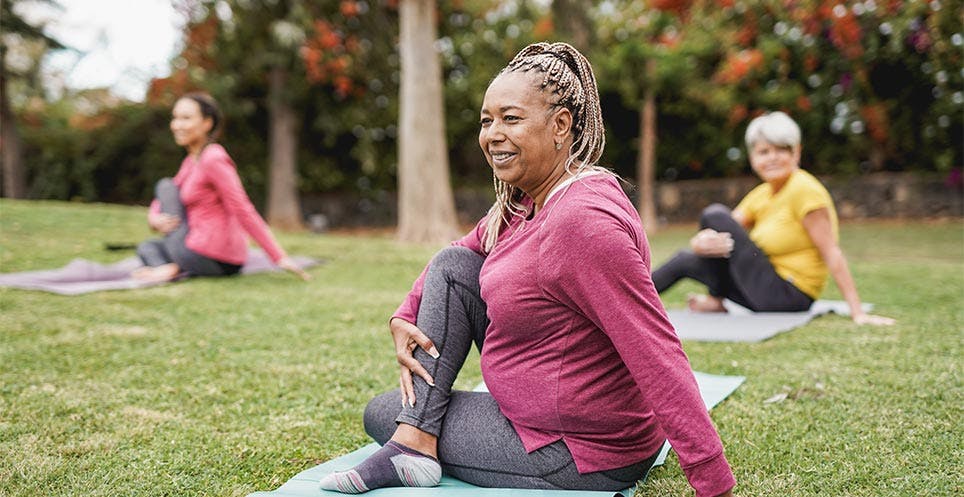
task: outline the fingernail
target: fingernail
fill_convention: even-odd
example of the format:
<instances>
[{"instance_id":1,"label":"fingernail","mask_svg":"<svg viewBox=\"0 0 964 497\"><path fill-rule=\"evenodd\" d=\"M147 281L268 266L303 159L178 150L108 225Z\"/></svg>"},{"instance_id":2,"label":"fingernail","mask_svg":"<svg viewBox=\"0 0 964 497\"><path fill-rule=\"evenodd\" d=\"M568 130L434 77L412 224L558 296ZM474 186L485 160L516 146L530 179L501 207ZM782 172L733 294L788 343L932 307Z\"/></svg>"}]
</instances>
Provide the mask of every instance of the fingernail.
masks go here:
<instances>
[{"instance_id":1,"label":"fingernail","mask_svg":"<svg viewBox=\"0 0 964 497\"><path fill-rule=\"evenodd\" d=\"M426 380L426 382L429 386L434 387L435 387L435 385L433 381Z\"/></svg>"},{"instance_id":2,"label":"fingernail","mask_svg":"<svg viewBox=\"0 0 964 497\"><path fill-rule=\"evenodd\" d=\"M441 356L435 346L433 346L427 351L429 355L436 359L437 359Z\"/></svg>"},{"instance_id":3,"label":"fingernail","mask_svg":"<svg viewBox=\"0 0 964 497\"><path fill-rule=\"evenodd\" d=\"M414 408L415 404L414 400L410 399L409 400L409 406Z\"/></svg>"}]
</instances>

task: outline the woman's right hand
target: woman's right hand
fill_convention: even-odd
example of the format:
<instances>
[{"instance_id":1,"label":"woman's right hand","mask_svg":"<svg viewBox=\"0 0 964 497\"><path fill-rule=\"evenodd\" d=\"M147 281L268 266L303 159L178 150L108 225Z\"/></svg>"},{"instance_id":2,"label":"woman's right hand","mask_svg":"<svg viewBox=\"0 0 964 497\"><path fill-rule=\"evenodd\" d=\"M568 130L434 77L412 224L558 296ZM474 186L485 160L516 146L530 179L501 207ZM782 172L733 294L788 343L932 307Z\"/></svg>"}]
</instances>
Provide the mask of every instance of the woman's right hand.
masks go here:
<instances>
[{"instance_id":1,"label":"woman's right hand","mask_svg":"<svg viewBox=\"0 0 964 497\"><path fill-rule=\"evenodd\" d=\"M734 242L730 233L726 232L719 232L708 228L700 231L690 240L690 244L691 248L696 255L709 258L728 258L733 250Z\"/></svg>"},{"instance_id":2,"label":"woman's right hand","mask_svg":"<svg viewBox=\"0 0 964 497\"><path fill-rule=\"evenodd\" d=\"M439 353L430 339L415 325L399 318L391 318L390 323L390 328L394 341L397 361L400 366L400 387L403 405L407 404L413 408L416 402L412 375L413 373L423 378L430 386L434 386L434 380L420 363L413 356L416 347L420 347L437 360Z\"/></svg>"},{"instance_id":3,"label":"woman's right hand","mask_svg":"<svg viewBox=\"0 0 964 497\"><path fill-rule=\"evenodd\" d=\"M151 228L165 235L169 234L177 228L180 224L180 218L176 216L158 212L151 212L148 216L148 223Z\"/></svg>"},{"instance_id":4,"label":"woman's right hand","mask_svg":"<svg viewBox=\"0 0 964 497\"><path fill-rule=\"evenodd\" d=\"M276 263L281 268L289 272L290 272L304 281L308 281L311 280L311 276L293 261L289 256L285 256Z\"/></svg>"},{"instance_id":5,"label":"woman's right hand","mask_svg":"<svg viewBox=\"0 0 964 497\"><path fill-rule=\"evenodd\" d=\"M896 320L888 317L864 313L863 311L852 315L852 319L856 324L861 325L889 326L895 324Z\"/></svg>"}]
</instances>

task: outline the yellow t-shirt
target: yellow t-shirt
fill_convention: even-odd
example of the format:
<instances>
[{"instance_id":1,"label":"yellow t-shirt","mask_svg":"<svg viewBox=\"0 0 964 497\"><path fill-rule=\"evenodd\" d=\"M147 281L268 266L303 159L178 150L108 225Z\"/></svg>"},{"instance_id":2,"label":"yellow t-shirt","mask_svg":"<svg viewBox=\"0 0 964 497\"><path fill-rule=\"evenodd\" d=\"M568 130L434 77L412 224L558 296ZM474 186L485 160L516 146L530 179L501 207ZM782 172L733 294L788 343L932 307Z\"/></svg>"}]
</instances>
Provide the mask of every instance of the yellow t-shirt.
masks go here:
<instances>
[{"instance_id":1,"label":"yellow t-shirt","mask_svg":"<svg viewBox=\"0 0 964 497\"><path fill-rule=\"evenodd\" d=\"M832 199L826 188L812 174L799 169L792 173L783 188L774 195L769 184L763 183L747 194L737 207L752 226L749 236L766 254L778 274L810 297L817 299L825 287L828 269L802 223L804 215L821 208L827 208L830 217L834 240L838 240L838 219Z\"/></svg>"}]
</instances>

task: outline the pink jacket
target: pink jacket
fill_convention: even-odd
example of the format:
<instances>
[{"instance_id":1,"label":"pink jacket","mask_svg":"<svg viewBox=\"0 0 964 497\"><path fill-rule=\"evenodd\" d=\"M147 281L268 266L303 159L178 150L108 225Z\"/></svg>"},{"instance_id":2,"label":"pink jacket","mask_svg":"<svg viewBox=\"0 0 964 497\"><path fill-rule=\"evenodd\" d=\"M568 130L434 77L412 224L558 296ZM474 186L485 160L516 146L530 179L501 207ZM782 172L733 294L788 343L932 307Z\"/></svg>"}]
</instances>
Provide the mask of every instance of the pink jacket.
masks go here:
<instances>
[{"instance_id":1,"label":"pink jacket","mask_svg":"<svg viewBox=\"0 0 964 497\"><path fill-rule=\"evenodd\" d=\"M516 217L502 233L493 252L484 255L481 246L485 220L455 244L467 247L486 257L480 273L481 292L490 321L481 355L481 370L489 390L530 452L561 439L566 443L581 473L624 467L647 458L668 438L697 497L717 496L736 484L718 435L708 415L687 358L651 281L649 248L637 212L611 175L598 174L578 180L549 198L531 221ZM424 279L424 272L394 316L415 323Z\"/></svg>"},{"instance_id":2,"label":"pink jacket","mask_svg":"<svg viewBox=\"0 0 964 497\"><path fill-rule=\"evenodd\" d=\"M247 235L254 239L265 251L273 261L277 262L286 255L271 233L266 223L253 206L242 185L234 163L223 147L218 144L210 144L205 147L197 159L189 156L184 159L173 181L179 187L181 200L185 207L189 231L185 242L187 247L198 254L226 263L243 265L247 255ZM151 205L151 211L157 213L161 207L156 199Z\"/></svg>"}]
</instances>

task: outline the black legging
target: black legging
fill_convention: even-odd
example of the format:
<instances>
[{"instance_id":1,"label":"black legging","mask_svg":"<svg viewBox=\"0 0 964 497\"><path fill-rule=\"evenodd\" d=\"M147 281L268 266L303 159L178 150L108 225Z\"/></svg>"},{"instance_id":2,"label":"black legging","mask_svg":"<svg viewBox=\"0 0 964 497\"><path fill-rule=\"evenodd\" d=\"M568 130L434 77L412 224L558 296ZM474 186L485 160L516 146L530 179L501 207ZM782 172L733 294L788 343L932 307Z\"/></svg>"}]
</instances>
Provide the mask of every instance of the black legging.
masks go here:
<instances>
[{"instance_id":1,"label":"black legging","mask_svg":"<svg viewBox=\"0 0 964 497\"><path fill-rule=\"evenodd\" d=\"M726 298L754 311L801 311L809 309L814 300L789 282L778 275L766 255L750 238L742 226L733 218L729 209L721 204L713 204L703 210L700 221L700 229L707 228L731 234L734 244L733 250L729 258L711 258L699 256L688 250L679 251L667 262L653 272L652 277L657 291L661 293L683 278L690 278L707 285L710 296Z\"/></svg>"},{"instance_id":2,"label":"black legging","mask_svg":"<svg viewBox=\"0 0 964 497\"><path fill-rule=\"evenodd\" d=\"M160 239L152 239L142 242L137 248L137 254L145 265L153 267L175 262L183 272L190 276L222 276L231 275L239 272L241 266L215 260L199 254L186 247L185 240L189 230L186 214L186 210L180 199L180 192L175 183L169 177L159 180L155 187L155 197L159 203L161 212L175 216L181 220L177 228Z\"/></svg>"}]
</instances>

